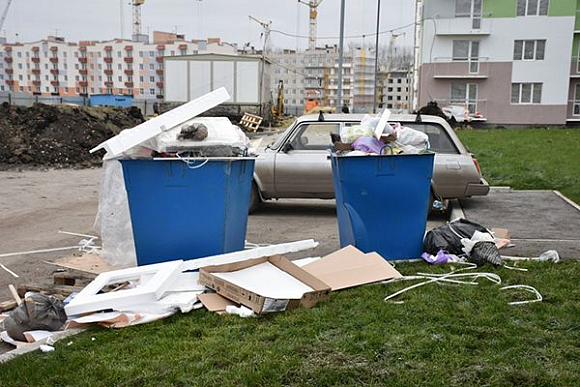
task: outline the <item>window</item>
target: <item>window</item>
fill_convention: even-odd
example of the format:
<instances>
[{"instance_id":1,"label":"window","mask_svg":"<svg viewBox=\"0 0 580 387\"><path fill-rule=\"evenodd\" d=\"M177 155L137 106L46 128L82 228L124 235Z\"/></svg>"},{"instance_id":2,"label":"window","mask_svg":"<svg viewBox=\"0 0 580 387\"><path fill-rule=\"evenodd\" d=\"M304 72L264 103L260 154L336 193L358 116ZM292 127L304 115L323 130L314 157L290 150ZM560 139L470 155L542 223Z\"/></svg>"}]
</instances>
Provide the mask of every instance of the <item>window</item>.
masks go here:
<instances>
[{"instance_id":1,"label":"window","mask_svg":"<svg viewBox=\"0 0 580 387\"><path fill-rule=\"evenodd\" d=\"M122 82L122 76L118 76L118 81L121 82Z\"/></svg>"},{"instance_id":2,"label":"window","mask_svg":"<svg viewBox=\"0 0 580 387\"><path fill-rule=\"evenodd\" d=\"M573 115L578 116L580 116L580 84L576 84L575 87L574 97L573 106Z\"/></svg>"},{"instance_id":3,"label":"window","mask_svg":"<svg viewBox=\"0 0 580 387\"><path fill-rule=\"evenodd\" d=\"M452 61L469 61L469 73L477 73L479 70L479 41L459 40L454 40L452 50Z\"/></svg>"},{"instance_id":4,"label":"window","mask_svg":"<svg viewBox=\"0 0 580 387\"><path fill-rule=\"evenodd\" d=\"M473 83L452 83L451 88L450 105L457 105L466 106L470 113L475 113L477 110L477 84Z\"/></svg>"},{"instance_id":5,"label":"window","mask_svg":"<svg viewBox=\"0 0 580 387\"><path fill-rule=\"evenodd\" d=\"M143 64L139 64L139 69L142 70L144 69L144 65Z\"/></svg>"},{"instance_id":6,"label":"window","mask_svg":"<svg viewBox=\"0 0 580 387\"><path fill-rule=\"evenodd\" d=\"M537 104L541 103L542 83L512 83L511 90L511 103L516 104Z\"/></svg>"},{"instance_id":7,"label":"window","mask_svg":"<svg viewBox=\"0 0 580 387\"><path fill-rule=\"evenodd\" d=\"M150 78L150 82L154 82L155 80L154 76L150 76L149 80Z\"/></svg>"},{"instance_id":8,"label":"window","mask_svg":"<svg viewBox=\"0 0 580 387\"><path fill-rule=\"evenodd\" d=\"M118 70L121 70L122 69L122 65L120 64L118 64Z\"/></svg>"},{"instance_id":9,"label":"window","mask_svg":"<svg viewBox=\"0 0 580 387\"><path fill-rule=\"evenodd\" d=\"M544 57L546 40L514 40L514 60L544 60Z\"/></svg>"},{"instance_id":10,"label":"window","mask_svg":"<svg viewBox=\"0 0 580 387\"><path fill-rule=\"evenodd\" d=\"M517 9L516 16L535 16L540 15L540 16L548 14L549 0L517 0Z\"/></svg>"},{"instance_id":11,"label":"window","mask_svg":"<svg viewBox=\"0 0 580 387\"><path fill-rule=\"evenodd\" d=\"M154 57L154 51L149 51L149 57Z\"/></svg>"},{"instance_id":12,"label":"window","mask_svg":"<svg viewBox=\"0 0 580 387\"><path fill-rule=\"evenodd\" d=\"M143 51L139 51L139 57L141 57L141 59L144 55Z\"/></svg>"},{"instance_id":13,"label":"window","mask_svg":"<svg viewBox=\"0 0 580 387\"><path fill-rule=\"evenodd\" d=\"M302 125L298 128L297 135L291 142L294 150L323 150L328 149L332 146L330 134L333 133L337 134L339 130L339 124L330 124L312 123Z\"/></svg>"},{"instance_id":14,"label":"window","mask_svg":"<svg viewBox=\"0 0 580 387\"><path fill-rule=\"evenodd\" d=\"M151 88L149 91L150 94L153 95L155 94L155 89Z\"/></svg>"},{"instance_id":15,"label":"window","mask_svg":"<svg viewBox=\"0 0 580 387\"><path fill-rule=\"evenodd\" d=\"M154 64L150 64L149 67L150 70L154 70Z\"/></svg>"}]
</instances>

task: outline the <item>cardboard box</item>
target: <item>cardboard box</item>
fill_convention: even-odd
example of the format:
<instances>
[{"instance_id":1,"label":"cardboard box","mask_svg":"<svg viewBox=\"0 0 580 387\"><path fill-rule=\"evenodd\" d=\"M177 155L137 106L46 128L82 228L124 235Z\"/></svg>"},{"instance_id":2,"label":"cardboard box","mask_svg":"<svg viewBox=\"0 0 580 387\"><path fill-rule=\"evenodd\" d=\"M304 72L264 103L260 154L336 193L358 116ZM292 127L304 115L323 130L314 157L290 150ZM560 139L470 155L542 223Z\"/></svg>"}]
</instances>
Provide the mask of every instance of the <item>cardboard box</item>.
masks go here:
<instances>
[{"instance_id":1,"label":"cardboard box","mask_svg":"<svg viewBox=\"0 0 580 387\"><path fill-rule=\"evenodd\" d=\"M333 291L359 286L372 283L395 278L401 278L401 274L388 262L376 252L365 254L353 246L349 245L340 250L334 252L314 262L304 265L303 269L326 283L330 286Z\"/></svg>"},{"instance_id":2,"label":"cardboard box","mask_svg":"<svg viewBox=\"0 0 580 387\"><path fill-rule=\"evenodd\" d=\"M295 309L299 307L310 308L320 301L328 298L330 293L330 287L320 280L281 256L272 256L259 258L238 262L200 268L199 282L223 296L239 304L246 306L258 314ZM263 264L268 262L300 283L312 289L303 294L300 298L276 298L268 297L246 289L250 284L243 286L218 277L217 273L232 273ZM261 278L255 276L252 281L260 282ZM276 290L283 292L284 288Z\"/></svg>"}]
</instances>

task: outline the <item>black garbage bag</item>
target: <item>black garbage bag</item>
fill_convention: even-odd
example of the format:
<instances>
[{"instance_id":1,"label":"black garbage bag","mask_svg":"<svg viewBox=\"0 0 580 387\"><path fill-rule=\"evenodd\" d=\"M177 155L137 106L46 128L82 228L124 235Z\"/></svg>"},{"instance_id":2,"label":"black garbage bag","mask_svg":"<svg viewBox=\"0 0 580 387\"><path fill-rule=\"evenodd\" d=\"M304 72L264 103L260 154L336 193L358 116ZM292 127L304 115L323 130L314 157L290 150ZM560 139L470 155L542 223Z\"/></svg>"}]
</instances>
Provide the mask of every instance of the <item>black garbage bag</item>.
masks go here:
<instances>
[{"instance_id":1,"label":"black garbage bag","mask_svg":"<svg viewBox=\"0 0 580 387\"><path fill-rule=\"evenodd\" d=\"M481 225L465 219L459 219L439 227L427 232L423 242L423 250L435 256L439 250L445 250L452 254L458 255L463 254L461 239L466 238L470 239L476 231L487 233L487 229Z\"/></svg>"},{"instance_id":2,"label":"black garbage bag","mask_svg":"<svg viewBox=\"0 0 580 387\"><path fill-rule=\"evenodd\" d=\"M494 242L488 242L482 241L475 244L470 252L469 257L469 261L475 263L479 267L488 262L495 266L499 266L503 264L503 260Z\"/></svg>"},{"instance_id":3,"label":"black garbage bag","mask_svg":"<svg viewBox=\"0 0 580 387\"><path fill-rule=\"evenodd\" d=\"M67 319L63 303L55 297L38 293L29 293L21 305L14 309L4 321L5 328L8 334L12 339L20 341L27 341L23 333L32 330L40 330L55 331L61 328Z\"/></svg>"}]
</instances>

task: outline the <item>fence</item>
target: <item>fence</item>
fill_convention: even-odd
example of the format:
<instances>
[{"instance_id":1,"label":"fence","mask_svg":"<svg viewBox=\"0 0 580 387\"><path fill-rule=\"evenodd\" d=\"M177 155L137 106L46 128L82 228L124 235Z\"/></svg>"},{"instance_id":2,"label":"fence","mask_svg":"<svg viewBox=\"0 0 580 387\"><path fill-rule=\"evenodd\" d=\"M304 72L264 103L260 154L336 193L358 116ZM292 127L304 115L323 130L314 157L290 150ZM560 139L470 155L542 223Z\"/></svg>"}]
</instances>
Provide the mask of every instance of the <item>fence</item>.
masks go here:
<instances>
[{"instance_id":1,"label":"fence","mask_svg":"<svg viewBox=\"0 0 580 387\"><path fill-rule=\"evenodd\" d=\"M38 96L22 93L14 93L0 92L0 103L6 103L13 105L25 106L29 107L36 103L51 105L69 104L81 106L89 106L89 97L76 97L54 96ZM134 99L132 105L139 108L144 116L155 114L154 113L153 105L156 100Z\"/></svg>"}]
</instances>

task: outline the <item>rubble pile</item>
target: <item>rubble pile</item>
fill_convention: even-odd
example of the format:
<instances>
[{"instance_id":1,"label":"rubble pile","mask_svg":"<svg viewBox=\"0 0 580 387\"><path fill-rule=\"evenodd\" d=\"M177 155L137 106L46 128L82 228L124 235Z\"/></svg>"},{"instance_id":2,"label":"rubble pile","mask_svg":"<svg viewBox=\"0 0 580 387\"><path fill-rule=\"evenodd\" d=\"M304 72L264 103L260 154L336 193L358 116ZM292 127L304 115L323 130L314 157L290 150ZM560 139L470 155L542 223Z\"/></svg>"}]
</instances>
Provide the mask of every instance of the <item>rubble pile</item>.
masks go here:
<instances>
[{"instance_id":1,"label":"rubble pile","mask_svg":"<svg viewBox=\"0 0 580 387\"><path fill-rule=\"evenodd\" d=\"M102 154L90 154L89 150L100 143L117 134L123 129L134 127L144 121L141 111L135 107L128 108L110 107L88 107L68 105L53 105L35 104L31 107L12 106L5 103L0 106L0 164L23 165L29 164L56 167L87 167L101 164Z\"/></svg>"}]
</instances>

